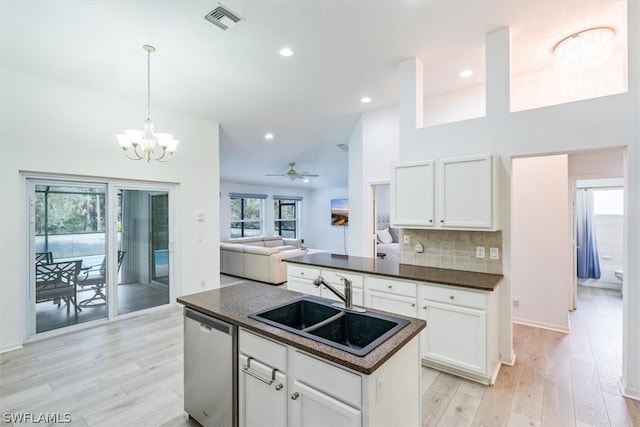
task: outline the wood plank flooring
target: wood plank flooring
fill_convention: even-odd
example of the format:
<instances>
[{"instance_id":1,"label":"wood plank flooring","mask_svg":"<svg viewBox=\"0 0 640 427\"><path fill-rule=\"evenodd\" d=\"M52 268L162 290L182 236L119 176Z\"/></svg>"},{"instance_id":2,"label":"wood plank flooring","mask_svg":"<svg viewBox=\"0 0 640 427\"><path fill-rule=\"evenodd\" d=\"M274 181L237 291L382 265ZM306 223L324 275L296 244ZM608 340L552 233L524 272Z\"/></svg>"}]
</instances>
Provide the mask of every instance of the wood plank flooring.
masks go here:
<instances>
[{"instance_id":1,"label":"wood plank flooring","mask_svg":"<svg viewBox=\"0 0 640 427\"><path fill-rule=\"evenodd\" d=\"M572 335L514 324L514 343L517 359L514 366L503 366L495 386L488 387L427 368L423 368L422 388L423 394L422 426L640 426L640 402L621 397L618 382L621 372L621 298L619 292L589 288L580 288L578 310L571 314ZM4 414L56 414L70 419L73 426L196 426L183 414L183 375L182 310L175 307L29 344L22 349L0 355L0 424L11 425ZM224 280L231 286L235 280Z\"/></svg>"}]
</instances>

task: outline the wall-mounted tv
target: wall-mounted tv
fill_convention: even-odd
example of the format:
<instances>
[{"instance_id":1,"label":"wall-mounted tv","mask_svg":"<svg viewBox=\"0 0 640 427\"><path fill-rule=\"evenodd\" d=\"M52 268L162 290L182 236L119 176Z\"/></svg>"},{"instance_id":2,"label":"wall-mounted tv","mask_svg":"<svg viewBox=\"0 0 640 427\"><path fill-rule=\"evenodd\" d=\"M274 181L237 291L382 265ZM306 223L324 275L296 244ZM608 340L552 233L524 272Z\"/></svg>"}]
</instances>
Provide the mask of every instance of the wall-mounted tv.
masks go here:
<instances>
[{"instance_id":1,"label":"wall-mounted tv","mask_svg":"<svg viewBox=\"0 0 640 427\"><path fill-rule=\"evenodd\" d=\"M331 225L336 226L348 226L349 215L348 206L348 199L331 199Z\"/></svg>"}]
</instances>

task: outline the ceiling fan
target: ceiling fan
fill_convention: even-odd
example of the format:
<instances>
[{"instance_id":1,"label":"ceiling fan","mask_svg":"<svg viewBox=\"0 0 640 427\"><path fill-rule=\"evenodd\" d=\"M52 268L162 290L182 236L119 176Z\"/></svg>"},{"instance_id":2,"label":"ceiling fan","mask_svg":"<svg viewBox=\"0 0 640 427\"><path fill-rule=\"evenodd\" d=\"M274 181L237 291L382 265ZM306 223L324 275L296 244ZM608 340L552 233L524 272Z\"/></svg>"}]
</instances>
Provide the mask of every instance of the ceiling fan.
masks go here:
<instances>
[{"instance_id":1,"label":"ceiling fan","mask_svg":"<svg viewBox=\"0 0 640 427\"><path fill-rule=\"evenodd\" d=\"M308 172L299 172L294 169L295 162L289 163L290 168L287 172L275 174L265 174L265 176L283 176L288 177L292 182L296 179L303 179L311 177L318 177L318 174L312 174Z\"/></svg>"}]
</instances>

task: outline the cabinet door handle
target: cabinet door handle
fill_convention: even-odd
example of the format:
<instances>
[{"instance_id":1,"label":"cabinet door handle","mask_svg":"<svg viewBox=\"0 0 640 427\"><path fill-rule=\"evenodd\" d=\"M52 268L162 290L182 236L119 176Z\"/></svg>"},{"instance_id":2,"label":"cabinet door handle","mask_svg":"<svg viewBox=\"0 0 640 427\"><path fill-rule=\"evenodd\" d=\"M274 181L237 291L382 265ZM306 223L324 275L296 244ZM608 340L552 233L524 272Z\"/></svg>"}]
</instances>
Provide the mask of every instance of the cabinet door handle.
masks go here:
<instances>
[{"instance_id":1,"label":"cabinet door handle","mask_svg":"<svg viewBox=\"0 0 640 427\"><path fill-rule=\"evenodd\" d=\"M411 307L415 307L417 305L415 303L411 303Z\"/></svg>"},{"instance_id":2,"label":"cabinet door handle","mask_svg":"<svg viewBox=\"0 0 640 427\"><path fill-rule=\"evenodd\" d=\"M297 400L299 396L299 393L298 392L294 392L291 396L292 401L293 400Z\"/></svg>"},{"instance_id":3,"label":"cabinet door handle","mask_svg":"<svg viewBox=\"0 0 640 427\"><path fill-rule=\"evenodd\" d=\"M446 221L443 219L439 221L441 222L439 223L443 223Z\"/></svg>"},{"instance_id":4,"label":"cabinet door handle","mask_svg":"<svg viewBox=\"0 0 640 427\"><path fill-rule=\"evenodd\" d=\"M433 223L433 219L429 219L428 223L429 221L429 223Z\"/></svg>"},{"instance_id":5,"label":"cabinet door handle","mask_svg":"<svg viewBox=\"0 0 640 427\"><path fill-rule=\"evenodd\" d=\"M278 383L277 385L276 383L275 390L277 390L278 391L282 389L283 388L283 384L282 383Z\"/></svg>"},{"instance_id":6,"label":"cabinet door handle","mask_svg":"<svg viewBox=\"0 0 640 427\"><path fill-rule=\"evenodd\" d=\"M425 305L421 308L426 309L429 307Z\"/></svg>"}]
</instances>

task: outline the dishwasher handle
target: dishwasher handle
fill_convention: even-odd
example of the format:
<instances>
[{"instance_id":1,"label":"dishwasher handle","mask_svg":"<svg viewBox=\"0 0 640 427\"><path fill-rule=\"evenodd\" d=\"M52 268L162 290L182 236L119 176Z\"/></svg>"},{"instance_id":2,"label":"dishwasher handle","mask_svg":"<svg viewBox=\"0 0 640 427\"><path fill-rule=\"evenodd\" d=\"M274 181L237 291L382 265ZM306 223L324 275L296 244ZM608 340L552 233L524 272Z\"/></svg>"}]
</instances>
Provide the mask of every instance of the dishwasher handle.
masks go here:
<instances>
[{"instance_id":1,"label":"dishwasher handle","mask_svg":"<svg viewBox=\"0 0 640 427\"><path fill-rule=\"evenodd\" d=\"M223 321L191 309L185 307L185 316L198 322L203 326L208 329L215 329L219 331L229 335L233 335L233 325Z\"/></svg>"}]
</instances>

